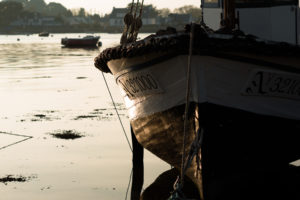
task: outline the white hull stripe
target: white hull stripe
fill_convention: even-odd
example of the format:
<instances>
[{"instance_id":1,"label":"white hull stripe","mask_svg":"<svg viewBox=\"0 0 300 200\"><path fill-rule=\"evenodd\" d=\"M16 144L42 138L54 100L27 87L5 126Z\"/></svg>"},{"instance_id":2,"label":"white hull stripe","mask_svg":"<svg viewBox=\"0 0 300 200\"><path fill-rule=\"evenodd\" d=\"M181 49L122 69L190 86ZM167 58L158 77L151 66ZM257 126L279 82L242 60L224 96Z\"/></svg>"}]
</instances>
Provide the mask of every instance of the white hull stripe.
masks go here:
<instances>
[{"instance_id":1,"label":"white hull stripe","mask_svg":"<svg viewBox=\"0 0 300 200\"><path fill-rule=\"evenodd\" d=\"M192 89L190 101L201 103L207 102L260 114L300 120L300 78L299 74L291 73L287 73L269 68L241 62L218 58L205 56L193 56L192 61L192 74L191 81ZM121 89L129 114L131 120L137 118L147 116L155 113L160 112L185 103L187 56L178 56L168 60L140 70L119 72L115 77ZM268 94L259 94L259 87L255 88L255 81L265 90L272 87ZM277 87L283 87L279 84L286 84L290 81L283 95L279 91L275 91ZM265 78L261 83L255 75L260 72L264 73ZM254 92L251 94L246 92L250 87ZM283 83L278 83L281 78ZM271 76L275 79L270 80ZM267 85L267 78L269 81Z\"/></svg>"}]
</instances>

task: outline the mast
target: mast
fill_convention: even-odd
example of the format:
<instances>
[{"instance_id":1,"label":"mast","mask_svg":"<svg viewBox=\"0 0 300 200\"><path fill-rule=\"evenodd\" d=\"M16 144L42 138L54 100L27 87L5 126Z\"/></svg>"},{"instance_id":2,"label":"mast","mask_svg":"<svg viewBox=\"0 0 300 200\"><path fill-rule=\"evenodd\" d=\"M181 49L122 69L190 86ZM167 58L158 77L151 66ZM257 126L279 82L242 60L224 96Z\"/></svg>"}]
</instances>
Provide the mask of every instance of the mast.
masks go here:
<instances>
[{"instance_id":1,"label":"mast","mask_svg":"<svg viewBox=\"0 0 300 200\"><path fill-rule=\"evenodd\" d=\"M235 14L235 0L224 0L223 2L224 8L223 13L224 11L224 17L221 24L224 29L231 30L235 29L236 22L237 22Z\"/></svg>"}]
</instances>

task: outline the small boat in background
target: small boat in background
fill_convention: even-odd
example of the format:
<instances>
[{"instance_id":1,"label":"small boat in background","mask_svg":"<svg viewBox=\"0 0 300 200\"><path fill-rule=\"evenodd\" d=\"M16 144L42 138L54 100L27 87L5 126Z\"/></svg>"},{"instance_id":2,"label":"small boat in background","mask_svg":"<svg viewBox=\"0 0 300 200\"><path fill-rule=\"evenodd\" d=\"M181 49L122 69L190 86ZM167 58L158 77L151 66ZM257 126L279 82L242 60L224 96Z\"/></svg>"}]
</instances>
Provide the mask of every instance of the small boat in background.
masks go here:
<instances>
[{"instance_id":1,"label":"small boat in background","mask_svg":"<svg viewBox=\"0 0 300 200\"><path fill-rule=\"evenodd\" d=\"M39 37L48 37L49 36L49 32L41 32L40 34L39 32Z\"/></svg>"},{"instance_id":2,"label":"small boat in background","mask_svg":"<svg viewBox=\"0 0 300 200\"><path fill-rule=\"evenodd\" d=\"M61 40L61 44L67 47L97 47L102 42L99 42L100 36L95 36L89 35L82 38L62 38Z\"/></svg>"}]
</instances>

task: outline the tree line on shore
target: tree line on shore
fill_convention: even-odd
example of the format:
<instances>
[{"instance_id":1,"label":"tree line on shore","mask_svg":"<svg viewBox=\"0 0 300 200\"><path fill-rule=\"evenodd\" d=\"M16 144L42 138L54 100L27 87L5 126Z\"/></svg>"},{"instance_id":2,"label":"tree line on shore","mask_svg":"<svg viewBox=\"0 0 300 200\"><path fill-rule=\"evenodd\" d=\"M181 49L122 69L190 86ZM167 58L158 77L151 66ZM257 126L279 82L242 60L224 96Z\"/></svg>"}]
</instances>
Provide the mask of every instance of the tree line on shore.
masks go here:
<instances>
[{"instance_id":1,"label":"tree line on shore","mask_svg":"<svg viewBox=\"0 0 300 200\"><path fill-rule=\"evenodd\" d=\"M32 19L51 18L56 22L56 26L51 28L57 32L62 32L71 31L75 32L84 30L89 31L102 31L107 25L111 15L111 13L101 16L98 14L93 14L88 12L83 8L69 10L60 3L51 2L47 4L44 0L2 0L0 3L0 32L20 32L24 31L29 32L37 32L46 27L43 23L39 26L32 26L28 27L27 25L19 23L19 24L13 26L14 22L18 21ZM201 17L201 9L194 6L187 5L176 9L172 12L169 8L158 9L150 4L152 11L156 16L164 18L165 17L172 13L186 14L187 13L191 14L193 18L197 21L199 21ZM74 20L77 19L78 22L74 23ZM128 4L128 8L132 5Z\"/></svg>"}]
</instances>

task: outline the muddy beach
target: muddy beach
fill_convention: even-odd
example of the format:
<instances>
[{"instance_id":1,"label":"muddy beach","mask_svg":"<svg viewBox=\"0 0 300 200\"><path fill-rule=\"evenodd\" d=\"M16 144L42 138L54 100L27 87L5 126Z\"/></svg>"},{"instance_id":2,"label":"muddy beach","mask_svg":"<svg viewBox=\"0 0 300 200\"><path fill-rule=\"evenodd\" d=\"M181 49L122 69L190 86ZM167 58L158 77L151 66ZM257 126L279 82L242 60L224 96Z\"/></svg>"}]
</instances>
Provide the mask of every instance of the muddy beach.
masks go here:
<instances>
[{"instance_id":1,"label":"muddy beach","mask_svg":"<svg viewBox=\"0 0 300 200\"><path fill-rule=\"evenodd\" d=\"M67 36L72 38L72 34L55 34L50 38L40 38L36 35L0 36L0 110L0 183L1 199L10 200L28 199L59 200L71 199L75 200L90 199L103 199L110 200L125 199L131 171L131 153L101 75L93 65L94 57L98 55L101 49L75 49L61 48L60 39ZM159 174L171 167L148 152L145 153L145 187L151 184ZM128 117L117 87L110 88L114 97L119 113L128 135L130 136ZM119 43L120 34L100 34L103 48ZM111 76L106 76L109 82L114 82Z\"/></svg>"}]
</instances>

